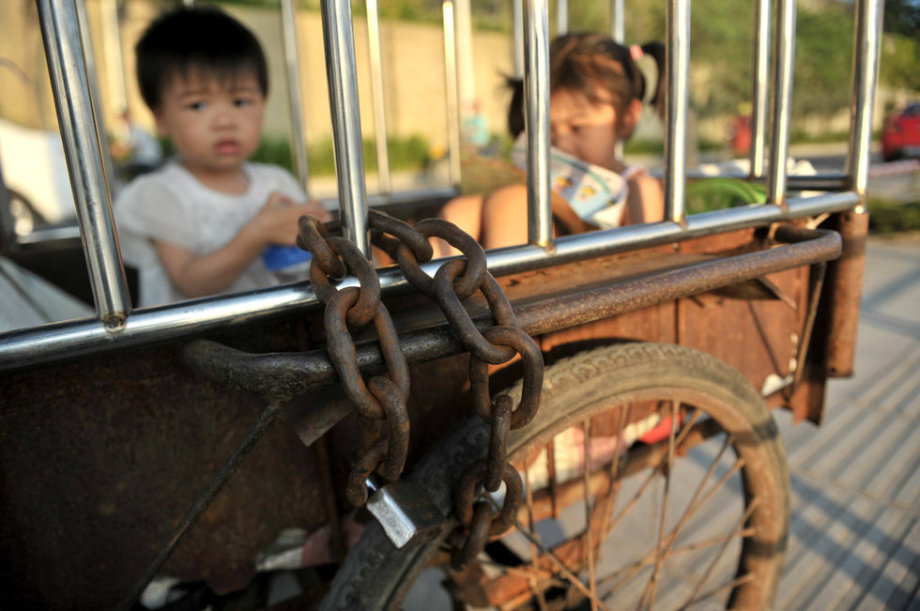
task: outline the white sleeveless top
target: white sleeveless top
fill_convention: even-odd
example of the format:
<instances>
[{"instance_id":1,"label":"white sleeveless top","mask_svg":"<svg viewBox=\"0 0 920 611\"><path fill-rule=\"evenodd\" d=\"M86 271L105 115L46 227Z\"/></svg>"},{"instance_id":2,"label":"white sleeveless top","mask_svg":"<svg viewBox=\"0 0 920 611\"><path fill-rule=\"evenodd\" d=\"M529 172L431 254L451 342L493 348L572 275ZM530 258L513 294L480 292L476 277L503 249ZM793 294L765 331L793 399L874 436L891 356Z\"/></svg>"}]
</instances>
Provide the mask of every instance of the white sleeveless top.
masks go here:
<instances>
[{"instance_id":1,"label":"white sleeveless top","mask_svg":"<svg viewBox=\"0 0 920 611\"><path fill-rule=\"evenodd\" d=\"M160 240L176 244L198 255L209 254L225 246L264 206L270 194L276 191L298 202L305 202L305 195L299 184L285 169L267 164L247 163L243 166L250 183L245 194L231 195L210 189L201 183L178 162L170 161L157 171L138 177L121 192L115 202L114 211L126 262L138 268L140 288L140 305L145 306L168 304L186 299L172 283L153 246L153 241ZM254 260L225 292L245 291L277 285L279 280L258 257Z\"/></svg>"}]
</instances>

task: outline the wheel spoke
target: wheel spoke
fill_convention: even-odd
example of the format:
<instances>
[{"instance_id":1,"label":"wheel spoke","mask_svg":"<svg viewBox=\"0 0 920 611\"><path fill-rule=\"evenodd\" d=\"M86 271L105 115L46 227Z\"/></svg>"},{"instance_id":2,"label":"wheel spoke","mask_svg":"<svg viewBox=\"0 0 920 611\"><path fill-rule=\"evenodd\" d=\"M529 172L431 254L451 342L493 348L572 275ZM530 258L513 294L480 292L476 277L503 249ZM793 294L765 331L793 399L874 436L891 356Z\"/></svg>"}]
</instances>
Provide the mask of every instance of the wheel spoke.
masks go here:
<instances>
[{"instance_id":1,"label":"wheel spoke","mask_svg":"<svg viewBox=\"0 0 920 611\"><path fill-rule=\"evenodd\" d=\"M677 427L678 409L678 402L671 401L670 427L668 445L667 462L664 469L665 475L664 487L659 514L658 532L656 545L654 569L642 597L642 601L646 603L647 608L651 608L656 597L657 589L657 583L664 554L662 553L666 545L664 538L664 533L670 489L670 478L673 462L675 436Z\"/></svg>"},{"instance_id":2,"label":"wheel spoke","mask_svg":"<svg viewBox=\"0 0 920 611\"><path fill-rule=\"evenodd\" d=\"M538 547L543 557L547 558L555 565L558 570L560 575L578 589L596 605L598 609L606 609L606 606L596 596L592 596L590 589L573 573L566 567L564 562L550 549L546 548L532 533L525 529L516 518L513 523L520 533L529 541Z\"/></svg>"},{"instance_id":3,"label":"wheel spoke","mask_svg":"<svg viewBox=\"0 0 920 611\"><path fill-rule=\"evenodd\" d=\"M670 548L669 554L672 556L695 551L723 543L727 539L738 537L743 539L754 535L757 531L753 528L733 529L729 534L727 534L714 537L682 546Z\"/></svg>"},{"instance_id":4,"label":"wheel spoke","mask_svg":"<svg viewBox=\"0 0 920 611\"><path fill-rule=\"evenodd\" d=\"M689 600L682 608L686 608L703 600L710 598L723 591L752 581L754 577L753 574L749 573L736 578L723 585L708 591L699 597Z\"/></svg>"},{"instance_id":5,"label":"wheel spoke","mask_svg":"<svg viewBox=\"0 0 920 611\"><path fill-rule=\"evenodd\" d=\"M696 430L694 427L700 417L701 412L699 409L693 408L693 415L687 422L683 424L680 432L677 436L674 443L674 447L676 451L683 451L682 445L687 439L691 432Z\"/></svg>"},{"instance_id":6,"label":"wheel spoke","mask_svg":"<svg viewBox=\"0 0 920 611\"><path fill-rule=\"evenodd\" d=\"M706 472L697 486L681 518L668 535L666 547L670 548L679 536L680 532L697 510L697 505L700 496L705 486L731 442L731 436L726 436L722 446L714 459L710 464Z\"/></svg>"},{"instance_id":7,"label":"wheel spoke","mask_svg":"<svg viewBox=\"0 0 920 611\"><path fill-rule=\"evenodd\" d=\"M631 414L631 404L627 404L626 409L620 409L615 430L617 436L613 455L611 460L610 477L610 489L607 499L608 508L606 508L601 517L602 521L599 531L600 537L605 537L608 532L611 510L616 507L616 503L621 486L620 473L620 469L622 462L621 457L621 453L623 438L623 432Z\"/></svg>"},{"instance_id":8,"label":"wheel spoke","mask_svg":"<svg viewBox=\"0 0 920 611\"><path fill-rule=\"evenodd\" d=\"M591 605L592 611L596 611L597 607L594 602L597 598L596 581L596 573L592 532L592 514L590 502L590 483L589 479L591 422L588 418L583 424L583 447L584 451L583 470L583 482L584 492L583 499L585 515L585 528L583 538L584 551L587 559Z\"/></svg>"},{"instance_id":9,"label":"wheel spoke","mask_svg":"<svg viewBox=\"0 0 920 611\"><path fill-rule=\"evenodd\" d=\"M677 539L682 529L699 508L706 504L711 497L740 466L741 460L737 461L735 467L719 480L701 501L700 495L724 453L730 445L731 437L727 436L722 446L698 485L681 519L665 537L666 547L665 556L669 553L669 549ZM657 545L641 559L621 569L604 579L605 583L613 581L613 591L627 582L646 566L657 560L659 549ZM616 579L626 573L624 578L618 580Z\"/></svg>"},{"instance_id":10,"label":"wheel spoke","mask_svg":"<svg viewBox=\"0 0 920 611\"><path fill-rule=\"evenodd\" d=\"M559 509L557 501L557 495L558 483L556 470L555 447L555 437L546 444L546 460L548 483L548 487L550 494L552 513L553 518L559 519Z\"/></svg>"},{"instance_id":11,"label":"wheel spoke","mask_svg":"<svg viewBox=\"0 0 920 611\"><path fill-rule=\"evenodd\" d=\"M725 539L718 552L708 566L701 579L700 579L689 597L685 607L697 601L696 597L698 592L709 578L712 572L722 557L730 541L735 537L730 537ZM741 530L752 514L758 503L758 499L753 499L744 514L739 521L737 530ZM724 588L720 588L716 592L708 593L702 599L708 598Z\"/></svg>"},{"instance_id":12,"label":"wheel spoke","mask_svg":"<svg viewBox=\"0 0 920 611\"><path fill-rule=\"evenodd\" d=\"M654 467L650 472L646 479L621 512L613 520L610 527L611 534L615 529L617 525L635 506L650 484L654 479L654 477L658 471L658 467Z\"/></svg>"},{"instance_id":13,"label":"wheel spoke","mask_svg":"<svg viewBox=\"0 0 920 611\"><path fill-rule=\"evenodd\" d=\"M532 532L534 525L533 498L532 489L529 478L529 469L525 468L524 475L526 494L526 502L528 522L528 529ZM547 608L546 602L542 588L538 587L535 576L532 571L527 571L525 574L531 591L536 599L540 611L545 611ZM535 542L530 543L531 558L536 559L538 555L538 548Z\"/></svg>"}]
</instances>

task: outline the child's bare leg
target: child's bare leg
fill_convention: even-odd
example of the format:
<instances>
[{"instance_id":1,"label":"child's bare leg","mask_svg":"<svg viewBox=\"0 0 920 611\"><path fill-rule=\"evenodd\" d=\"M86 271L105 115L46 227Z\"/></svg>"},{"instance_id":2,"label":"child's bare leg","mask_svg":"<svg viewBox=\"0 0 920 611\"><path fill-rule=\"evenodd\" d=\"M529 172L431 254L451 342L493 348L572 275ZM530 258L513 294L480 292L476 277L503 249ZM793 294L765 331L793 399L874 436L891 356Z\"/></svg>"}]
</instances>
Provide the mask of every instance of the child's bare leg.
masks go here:
<instances>
[{"instance_id":1,"label":"child's bare leg","mask_svg":"<svg viewBox=\"0 0 920 611\"><path fill-rule=\"evenodd\" d=\"M475 239L480 240L481 236L481 225L483 202L483 197L479 195L458 196L449 201L440 211L439 217L456 225ZM459 251L441 239L433 239L432 243L435 253L435 258L456 255L460 254Z\"/></svg>"},{"instance_id":2,"label":"child's bare leg","mask_svg":"<svg viewBox=\"0 0 920 611\"><path fill-rule=\"evenodd\" d=\"M511 185L499 189L491 194L486 198L482 208L482 221L483 235L480 241L486 248L496 248L527 243L527 188L523 185Z\"/></svg>"}]
</instances>

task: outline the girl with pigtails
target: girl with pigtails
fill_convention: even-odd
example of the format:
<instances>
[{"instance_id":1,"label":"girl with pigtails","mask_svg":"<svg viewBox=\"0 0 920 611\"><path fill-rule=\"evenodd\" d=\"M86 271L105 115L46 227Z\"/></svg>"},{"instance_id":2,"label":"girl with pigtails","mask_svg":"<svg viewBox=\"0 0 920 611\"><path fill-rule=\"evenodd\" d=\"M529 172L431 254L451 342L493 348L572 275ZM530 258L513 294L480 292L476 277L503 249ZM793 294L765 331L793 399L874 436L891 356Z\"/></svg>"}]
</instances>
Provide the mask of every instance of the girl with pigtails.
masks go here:
<instances>
[{"instance_id":1,"label":"girl with pigtails","mask_svg":"<svg viewBox=\"0 0 920 611\"><path fill-rule=\"evenodd\" d=\"M641 168L627 165L619 156L622 146L633 135L644 104L650 105L660 114L663 103L660 86L663 80L664 49L660 43L626 47L599 33L571 33L556 38L550 47L551 123L551 167L552 207L556 233L560 235L662 220L664 212L662 188L658 180L650 176ZM527 187L523 184L512 184L488 193L455 198L442 209L442 217L455 223L475 237L488 249L525 243L527 238ZM509 129L516 142L512 155L522 180L526 156L523 113L523 86L519 80L511 80L513 93L508 118ZM441 243L441 257L451 252Z\"/></svg>"}]
</instances>

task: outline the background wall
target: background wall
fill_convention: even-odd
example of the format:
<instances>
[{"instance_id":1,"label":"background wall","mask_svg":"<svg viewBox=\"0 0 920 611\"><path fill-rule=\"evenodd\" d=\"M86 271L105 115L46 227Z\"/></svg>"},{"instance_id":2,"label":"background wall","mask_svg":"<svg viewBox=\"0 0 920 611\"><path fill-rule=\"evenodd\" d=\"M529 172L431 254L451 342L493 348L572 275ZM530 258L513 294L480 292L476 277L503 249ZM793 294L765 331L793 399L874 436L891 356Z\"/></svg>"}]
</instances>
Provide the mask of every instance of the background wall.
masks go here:
<instances>
[{"instance_id":1,"label":"background wall","mask_svg":"<svg viewBox=\"0 0 920 611\"><path fill-rule=\"evenodd\" d=\"M436 25L383 20L381 24L386 95L388 132L397 136L424 135L434 148L447 146L442 29ZM56 121L36 11L32 0L3 0L0 4L0 59L9 68L0 68L0 117L27 127L53 130ZM112 42L102 36L106 0L86 0L107 129L111 132L119 130L119 116L125 97L134 121L153 129L152 117L142 102L135 80L133 47L146 25L160 12L157 4L144 0L131 0L123 5L121 50L126 72L123 92L113 64L111 50L104 46ZM298 36L300 44L303 94L308 140L331 136L327 82L325 73L321 18L318 12L298 13ZM271 86L265 129L267 135L285 137L289 134L289 114L279 10L228 5L226 9L253 30L268 55ZM511 72L511 42L505 33L474 31L473 42L476 89L481 99L481 109L494 131L503 131L508 96L504 93L502 76ZM373 138L373 116L370 84L366 20L362 17L355 18L355 36L363 132Z\"/></svg>"}]
</instances>

